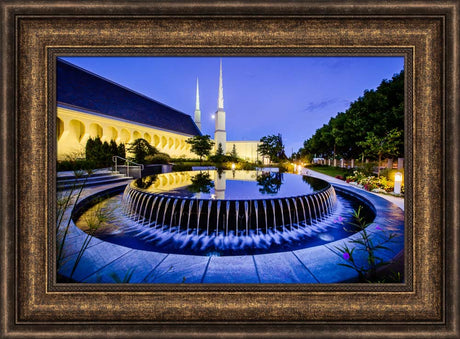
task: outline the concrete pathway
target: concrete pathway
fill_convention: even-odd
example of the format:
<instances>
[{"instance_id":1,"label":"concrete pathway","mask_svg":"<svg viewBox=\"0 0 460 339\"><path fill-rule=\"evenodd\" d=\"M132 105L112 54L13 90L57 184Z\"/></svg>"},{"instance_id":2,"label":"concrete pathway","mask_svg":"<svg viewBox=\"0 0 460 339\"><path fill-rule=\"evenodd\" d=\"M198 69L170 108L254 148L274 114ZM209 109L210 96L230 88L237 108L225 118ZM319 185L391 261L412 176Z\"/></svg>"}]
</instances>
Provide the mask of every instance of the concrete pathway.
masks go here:
<instances>
[{"instance_id":1,"label":"concrete pathway","mask_svg":"<svg viewBox=\"0 0 460 339\"><path fill-rule=\"evenodd\" d=\"M371 192L365 190L354 185L347 183L344 181L328 175L309 169L303 169L302 174L308 175L314 177L324 180L330 183L340 184L341 185L354 188L360 190L379 196L395 204L404 211L404 198L379 193Z\"/></svg>"}]
</instances>

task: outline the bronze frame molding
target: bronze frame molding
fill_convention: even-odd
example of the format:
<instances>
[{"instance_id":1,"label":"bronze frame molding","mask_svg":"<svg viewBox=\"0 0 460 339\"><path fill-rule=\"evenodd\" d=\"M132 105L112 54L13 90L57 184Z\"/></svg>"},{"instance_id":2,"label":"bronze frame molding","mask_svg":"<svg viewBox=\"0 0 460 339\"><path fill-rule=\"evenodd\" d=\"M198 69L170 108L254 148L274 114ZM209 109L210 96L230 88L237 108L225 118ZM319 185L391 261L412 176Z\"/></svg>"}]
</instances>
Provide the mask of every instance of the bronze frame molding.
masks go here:
<instances>
[{"instance_id":1,"label":"bronze frame molding","mask_svg":"<svg viewBox=\"0 0 460 339\"><path fill-rule=\"evenodd\" d=\"M1 335L5 337L152 337L227 337L246 336L349 338L380 337L459 337L459 189L459 22L460 6L457 1L353 1L345 3L337 1L252 2L248 3L197 1L165 2L63 2L12 1L1 1L2 90L1 143L1 261ZM52 274L53 223L55 195L55 110L53 102L54 57L65 54L128 55L134 54L173 55L315 55L390 55L404 55L411 70L406 87L406 141L408 185L406 208L406 272L410 278L405 284L375 286L355 284L333 285L224 285L172 286L66 285L53 283Z\"/></svg>"}]
</instances>

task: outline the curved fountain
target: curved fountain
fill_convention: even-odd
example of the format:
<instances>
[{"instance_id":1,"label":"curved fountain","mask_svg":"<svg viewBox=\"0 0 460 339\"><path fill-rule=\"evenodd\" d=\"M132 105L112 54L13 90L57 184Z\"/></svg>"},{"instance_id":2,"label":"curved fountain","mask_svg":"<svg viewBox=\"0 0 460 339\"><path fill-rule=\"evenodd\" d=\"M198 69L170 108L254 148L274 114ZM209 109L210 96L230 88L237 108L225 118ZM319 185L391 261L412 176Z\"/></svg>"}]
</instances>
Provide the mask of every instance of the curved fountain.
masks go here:
<instances>
[{"instance_id":1,"label":"curved fountain","mask_svg":"<svg viewBox=\"0 0 460 339\"><path fill-rule=\"evenodd\" d=\"M125 188L123 194L109 199L118 215L116 231L108 235L95 235L103 240L138 249L167 253L202 255L241 255L279 252L315 246L350 236L350 229L343 229L343 224L353 222L350 211L360 205L364 205L369 222L375 217L371 206L363 200L335 190L329 183L320 179L292 174L257 171L191 171L168 173L145 177L135 180Z\"/></svg>"},{"instance_id":2,"label":"curved fountain","mask_svg":"<svg viewBox=\"0 0 460 339\"><path fill-rule=\"evenodd\" d=\"M319 179L311 178L304 180L295 175L277 173L249 171L211 171L207 172L184 172L168 173L136 180L126 187L123 197L123 210L135 221L147 226L179 231L202 233L209 235L223 232L226 237L230 233L248 236L250 229L258 233L268 233L268 230L290 230L315 224L332 214L337 200L334 188L329 184ZM285 181L281 191L282 177ZM291 187L285 187L288 180Z\"/></svg>"},{"instance_id":3,"label":"curved fountain","mask_svg":"<svg viewBox=\"0 0 460 339\"><path fill-rule=\"evenodd\" d=\"M113 272L123 277L128 269L135 272L130 282L147 283L309 283L330 283L357 280L357 272L339 265L347 261L335 250L342 246L354 247L362 235L360 231L350 229L355 221L351 213L360 206L369 225L366 230L377 242L385 240L383 229L404 235L404 214L397 206L378 196L346 185L334 184L332 188L328 183L305 176L257 172L180 172L142 178L126 186L103 187L86 195L75 205L67 223L72 241L65 242L66 264L58 270L61 275L82 282L113 282ZM397 240L387 245L390 250L379 253L383 260L391 259L404 248L404 237L398 236ZM98 238L91 241L81 258L82 262L73 273L73 260L91 236ZM354 251L354 262L366 264L366 251ZM101 216L105 221L96 229L89 229L91 221Z\"/></svg>"}]
</instances>

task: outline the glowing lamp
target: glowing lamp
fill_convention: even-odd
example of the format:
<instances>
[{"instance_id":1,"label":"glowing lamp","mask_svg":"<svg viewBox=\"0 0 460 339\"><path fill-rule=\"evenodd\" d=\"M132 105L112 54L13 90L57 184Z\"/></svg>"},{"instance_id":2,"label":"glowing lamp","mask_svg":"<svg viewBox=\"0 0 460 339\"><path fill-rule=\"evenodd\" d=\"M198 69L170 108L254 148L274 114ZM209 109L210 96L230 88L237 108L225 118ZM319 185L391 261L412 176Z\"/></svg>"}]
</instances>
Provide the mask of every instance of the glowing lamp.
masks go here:
<instances>
[{"instance_id":1,"label":"glowing lamp","mask_svg":"<svg viewBox=\"0 0 460 339\"><path fill-rule=\"evenodd\" d=\"M215 115L214 114L210 116L212 117L210 118L215 119Z\"/></svg>"},{"instance_id":2,"label":"glowing lamp","mask_svg":"<svg viewBox=\"0 0 460 339\"><path fill-rule=\"evenodd\" d=\"M396 194L400 194L401 192L402 177L402 173L398 172L396 173L395 174L394 192Z\"/></svg>"},{"instance_id":3,"label":"glowing lamp","mask_svg":"<svg viewBox=\"0 0 460 339\"><path fill-rule=\"evenodd\" d=\"M236 163L232 163L232 167L231 165L232 170L235 170L236 165L234 164Z\"/></svg>"}]
</instances>

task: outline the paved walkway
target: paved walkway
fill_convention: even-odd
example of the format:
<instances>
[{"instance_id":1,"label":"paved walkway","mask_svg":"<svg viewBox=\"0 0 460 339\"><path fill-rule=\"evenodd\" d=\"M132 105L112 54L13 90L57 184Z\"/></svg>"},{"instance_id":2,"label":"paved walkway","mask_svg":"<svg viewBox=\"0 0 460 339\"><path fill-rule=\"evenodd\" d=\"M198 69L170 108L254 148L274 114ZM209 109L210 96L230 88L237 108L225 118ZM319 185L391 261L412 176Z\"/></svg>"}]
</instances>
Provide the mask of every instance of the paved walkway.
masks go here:
<instances>
[{"instance_id":1,"label":"paved walkway","mask_svg":"<svg viewBox=\"0 0 460 339\"><path fill-rule=\"evenodd\" d=\"M304 174L324 180L331 183L339 184L345 186L350 187L367 192L367 191L354 185L347 183L344 181L328 175L309 169L303 169L302 175ZM383 194L372 192L368 192L381 197L395 204L404 211L404 198L392 196L392 195Z\"/></svg>"}]
</instances>

